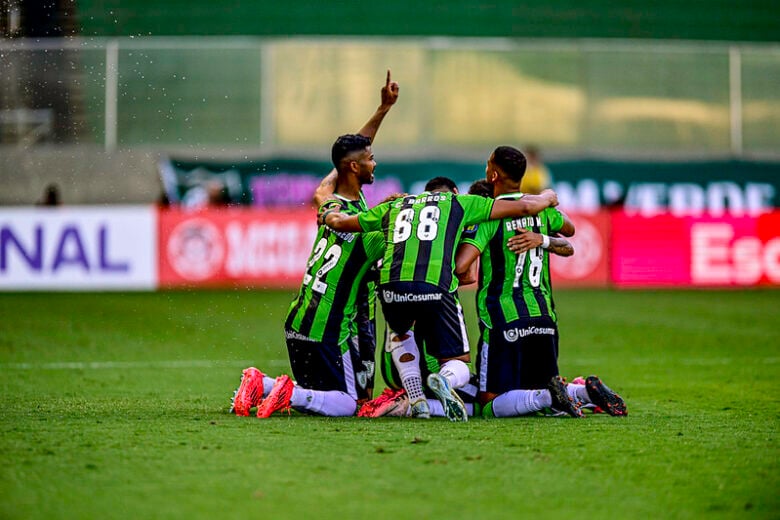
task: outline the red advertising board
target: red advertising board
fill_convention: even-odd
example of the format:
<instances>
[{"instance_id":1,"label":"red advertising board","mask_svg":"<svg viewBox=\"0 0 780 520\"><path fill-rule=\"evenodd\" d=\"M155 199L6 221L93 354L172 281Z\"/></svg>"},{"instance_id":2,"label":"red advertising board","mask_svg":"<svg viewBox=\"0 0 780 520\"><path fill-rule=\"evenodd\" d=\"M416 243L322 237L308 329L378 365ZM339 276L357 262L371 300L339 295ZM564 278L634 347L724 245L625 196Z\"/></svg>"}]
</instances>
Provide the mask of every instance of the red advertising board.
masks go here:
<instances>
[{"instance_id":1,"label":"red advertising board","mask_svg":"<svg viewBox=\"0 0 780 520\"><path fill-rule=\"evenodd\" d=\"M621 212L601 212L593 214L571 214L577 232L571 240L576 254L568 259L552 256L550 264L554 287L593 287L613 285L621 287L759 286L780 285L780 211L753 217L679 217L667 214L651 217L631 215ZM316 231L315 216L313 210L299 209L270 211L253 208L235 208L190 212L173 209L161 211L159 217L158 253L159 259L159 287L220 287L241 286L294 288L300 284Z\"/></svg>"},{"instance_id":2,"label":"red advertising board","mask_svg":"<svg viewBox=\"0 0 780 520\"><path fill-rule=\"evenodd\" d=\"M574 247L575 253L572 257L559 257L555 255L550 255L550 269L554 287L571 287L578 286L595 287L608 285L610 280L609 271L609 250L611 223L610 214L604 211L593 214L569 214L575 226L575 236L568 239Z\"/></svg>"},{"instance_id":3,"label":"red advertising board","mask_svg":"<svg viewBox=\"0 0 780 520\"><path fill-rule=\"evenodd\" d=\"M316 219L314 211L305 209L297 210L273 211L239 208L190 212L173 209L161 211L159 221L159 286L165 288L191 286L225 286L294 287L300 284L311 247L316 234Z\"/></svg>"},{"instance_id":4,"label":"red advertising board","mask_svg":"<svg viewBox=\"0 0 780 520\"><path fill-rule=\"evenodd\" d=\"M733 286L737 287L780 284L780 211L753 217L676 217L668 214L652 217L631 216L621 212L614 215L612 226L612 277L615 284L622 287L657 286Z\"/></svg>"}]
</instances>

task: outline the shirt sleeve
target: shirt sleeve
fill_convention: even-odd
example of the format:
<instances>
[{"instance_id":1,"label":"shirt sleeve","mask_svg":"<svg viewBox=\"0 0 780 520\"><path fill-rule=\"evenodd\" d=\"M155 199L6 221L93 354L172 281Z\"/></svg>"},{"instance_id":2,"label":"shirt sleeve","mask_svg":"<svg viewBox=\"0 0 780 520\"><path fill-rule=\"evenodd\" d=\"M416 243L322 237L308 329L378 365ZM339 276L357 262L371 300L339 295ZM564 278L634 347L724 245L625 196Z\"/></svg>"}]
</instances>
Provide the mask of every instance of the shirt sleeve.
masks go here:
<instances>
[{"instance_id":1,"label":"shirt sleeve","mask_svg":"<svg viewBox=\"0 0 780 520\"><path fill-rule=\"evenodd\" d=\"M563 216L557 209L553 208L546 208L543 212L544 218L546 218L548 223L548 232L555 233L561 230L564 224L564 220Z\"/></svg>"},{"instance_id":2,"label":"shirt sleeve","mask_svg":"<svg viewBox=\"0 0 780 520\"><path fill-rule=\"evenodd\" d=\"M337 199L329 199L322 203L318 210L319 215L325 211L332 209L338 209L342 208L342 202Z\"/></svg>"},{"instance_id":3,"label":"shirt sleeve","mask_svg":"<svg viewBox=\"0 0 780 520\"><path fill-rule=\"evenodd\" d=\"M389 211L390 206L389 203L382 203L365 212L358 213L358 220L363 231L380 231L382 228L382 220L386 212Z\"/></svg>"},{"instance_id":4,"label":"shirt sleeve","mask_svg":"<svg viewBox=\"0 0 780 520\"><path fill-rule=\"evenodd\" d=\"M497 220L489 220L476 226L476 230L474 234L469 236L464 235L459 243L463 244L469 244L474 246L481 252L483 252L501 224L501 221Z\"/></svg>"},{"instance_id":5,"label":"shirt sleeve","mask_svg":"<svg viewBox=\"0 0 780 520\"><path fill-rule=\"evenodd\" d=\"M463 223L464 227L484 222L490 219L490 215L493 207L494 200L476 195L456 195L456 199L464 210L464 219Z\"/></svg>"},{"instance_id":6,"label":"shirt sleeve","mask_svg":"<svg viewBox=\"0 0 780 520\"><path fill-rule=\"evenodd\" d=\"M385 245L384 234L381 232L375 231L373 232L363 233L363 240L368 262L374 263L383 257L385 249Z\"/></svg>"}]
</instances>

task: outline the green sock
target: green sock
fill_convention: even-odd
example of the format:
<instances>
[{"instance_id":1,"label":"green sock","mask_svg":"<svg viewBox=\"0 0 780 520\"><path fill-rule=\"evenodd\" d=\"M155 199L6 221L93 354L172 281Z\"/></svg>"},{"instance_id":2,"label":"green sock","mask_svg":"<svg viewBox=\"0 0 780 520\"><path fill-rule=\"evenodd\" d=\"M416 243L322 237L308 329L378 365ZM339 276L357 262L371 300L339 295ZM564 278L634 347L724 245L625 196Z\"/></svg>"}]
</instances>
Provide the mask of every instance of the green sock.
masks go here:
<instances>
[{"instance_id":1,"label":"green sock","mask_svg":"<svg viewBox=\"0 0 780 520\"><path fill-rule=\"evenodd\" d=\"M486 418L495 418L495 415L493 411L493 402L492 400L482 407L481 415Z\"/></svg>"}]
</instances>

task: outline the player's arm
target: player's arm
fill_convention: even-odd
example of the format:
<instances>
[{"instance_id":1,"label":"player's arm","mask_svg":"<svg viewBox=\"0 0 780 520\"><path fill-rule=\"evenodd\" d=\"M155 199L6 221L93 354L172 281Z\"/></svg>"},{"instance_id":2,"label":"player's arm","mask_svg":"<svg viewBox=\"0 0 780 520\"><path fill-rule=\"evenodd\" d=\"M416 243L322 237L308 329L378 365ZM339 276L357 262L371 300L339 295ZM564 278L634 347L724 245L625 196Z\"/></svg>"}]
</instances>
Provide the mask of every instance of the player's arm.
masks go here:
<instances>
[{"instance_id":1,"label":"player's arm","mask_svg":"<svg viewBox=\"0 0 780 520\"><path fill-rule=\"evenodd\" d=\"M315 190L311 203L314 208L319 208L326 201L333 198L336 186L336 182L338 177L337 171L334 167L322 180L321 182Z\"/></svg>"},{"instance_id":2,"label":"player's arm","mask_svg":"<svg viewBox=\"0 0 780 520\"><path fill-rule=\"evenodd\" d=\"M352 232L377 231L382 230L382 223L386 213L390 207L390 203L381 203L367 211L361 212L354 215L350 215L340 212L338 208L334 208L328 209L321 214L320 221L335 231Z\"/></svg>"},{"instance_id":3,"label":"player's arm","mask_svg":"<svg viewBox=\"0 0 780 520\"><path fill-rule=\"evenodd\" d=\"M457 250L455 260L455 273L461 285L466 285L474 283L478 280L478 264L477 260L480 255L480 250L474 245L466 243L461 243Z\"/></svg>"},{"instance_id":4,"label":"player's arm","mask_svg":"<svg viewBox=\"0 0 780 520\"><path fill-rule=\"evenodd\" d=\"M398 98L400 88L398 83L391 80L391 71L387 69L386 84L381 90L381 101L379 106L373 115L357 133L369 138L373 142L374 139L384 118L391 108L396 102Z\"/></svg>"},{"instance_id":5,"label":"player's arm","mask_svg":"<svg viewBox=\"0 0 780 520\"><path fill-rule=\"evenodd\" d=\"M507 247L514 253L519 254L534 248L539 247L546 249L550 252L560 256L567 257L574 254L574 249L571 243L563 237L553 237L541 234L525 229L519 229L516 235L512 236L507 243Z\"/></svg>"},{"instance_id":6,"label":"player's arm","mask_svg":"<svg viewBox=\"0 0 780 520\"><path fill-rule=\"evenodd\" d=\"M328 210L323 213L321 219L323 223L335 231L346 232L361 232L363 229L358 219L358 215L349 215L342 213L337 210Z\"/></svg>"},{"instance_id":7,"label":"player's arm","mask_svg":"<svg viewBox=\"0 0 780 520\"><path fill-rule=\"evenodd\" d=\"M521 198L517 200L495 200L490 215L490 219L512 218L538 214L548 207L555 207L558 203L557 194L552 190L543 190L539 195L525 195Z\"/></svg>"},{"instance_id":8,"label":"player's arm","mask_svg":"<svg viewBox=\"0 0 780 520\"><path fill-rule=\"evenodd\" d=\"M386 83L382 88L380 93L381 99L380 104L373 115L363 126L357 133L369 138L373 142L374 139L384 118L391 108L396 102L398 98L400 88L398 83L391 80L391 72L388 68L387 72ZM315 208L319 208L325 201L332 198L336 188L337 176L337 171L334 167L322 181L315 191L312 200L312 204Z\"/></svg>"},{"instance_id":9,"label":"player's arm","mask_svg":"<svg viewBox=\"0 0 780 520\"><path fill-rule=\"evenodd\" d=\"M558 208L556 208L563 218L563 225L559 231L558 229L559 234L565 237L572 237L575 233L575 227L573 223L566 213Z\"/></svg>"}]
</instances>

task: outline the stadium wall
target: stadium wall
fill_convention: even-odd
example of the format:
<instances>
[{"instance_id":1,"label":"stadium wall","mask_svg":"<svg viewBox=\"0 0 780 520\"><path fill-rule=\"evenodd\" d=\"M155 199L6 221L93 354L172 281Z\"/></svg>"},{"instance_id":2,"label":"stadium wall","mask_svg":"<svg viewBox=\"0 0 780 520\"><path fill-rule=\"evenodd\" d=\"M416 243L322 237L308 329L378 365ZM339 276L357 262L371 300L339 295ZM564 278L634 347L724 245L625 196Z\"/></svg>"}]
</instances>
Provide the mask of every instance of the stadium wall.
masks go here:
<instances>
[{"instance_id":1,"label":"stadium wall","mask_svg":"<svg viewBox=\"0 0 780 520\"><path fill-rule=\"evenodd\" d=\"M0 208L0 290L139 290L223 287L260 288L295 288L300 282L317 228L313 209L283 212L244 208L214 209L191 212L145 206L101 208ZM584 287L780 287L780 210L753 216L699 216L681 217L665 214L648 217L617 211L601 211L593 214L571 214L578 231L573 239L576 255L565 259L552 257L551 270L556 286Z\"/></svg>"},{"instance_id":2,"label":"stadium wall","mask_svg":"<svg viewBox=\"0 0 780 520\"><path fill-rule=\"evenodd\" d=\"M148 149L138 148L125 148L107 152L94 146L41 146L33 148L10 146L0 146L0 185L4 186L0 192L0 205L32 205L39 202L46 187L53 184L59 186L62 204L149 204L158 200L162 191L157 166L159 153Z\"/></svg>"}]
</instances>

